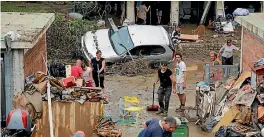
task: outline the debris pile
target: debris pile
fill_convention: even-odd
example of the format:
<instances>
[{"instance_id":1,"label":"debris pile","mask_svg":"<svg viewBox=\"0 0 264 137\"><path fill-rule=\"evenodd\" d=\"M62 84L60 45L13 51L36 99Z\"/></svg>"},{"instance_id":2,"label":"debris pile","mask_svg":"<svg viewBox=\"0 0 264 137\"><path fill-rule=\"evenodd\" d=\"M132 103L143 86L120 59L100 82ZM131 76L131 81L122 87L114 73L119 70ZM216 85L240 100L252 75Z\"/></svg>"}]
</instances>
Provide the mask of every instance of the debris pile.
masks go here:
<instances>
[{"instance_id":1,"label":"debris pile","mask_svg":"<svg viewBox=\"0 0 264 137\"><path fill-rule=\"evenodd\" d=\"M199 119L196 123L200 125L202 130L214 133L218 137L227 136L228 133L235 134L238 136L245 136L250 135L255 136L259 136L262 129L264 129L264 105L263 107L264 97L263 99L264 93L263 87L264 81L264 66L262 63L258 63L262 65L255 67L253 67L251 72L246 71L236 77L230 77L227 81L223 81L222 84L213 83L209 85L208 83L204 82L199 82L197 85L196 92L197 96L196 100L197 112ZM252 79L253 75L257 75L258 79ZM261 60L258 61L261 62Z\"/></svg>"},{"instance_id":2,"label":"debris pile","mask_svg":"<svg viewBox=\"0 0 264 137\"><path fill-rule=\"evenodd\" d=\"M41 72L37 72L37 73L27 78L27 85L26 83L25 89L27 92L38 91L40 92L42 96L42 100L45 101L48 99L47 94L47 88L46 86L49 80L51 85L50 91L51 93L51 98L56 100L59 101L76 101L81 103L82 104L86 101L95 102L99 102L104 99L101 92L101 88L93 87L83 87L82 84L83 84L81 79L79 79L75 80L73 76L69 77L60 79L60 80L53 77L49 77L45 75L45 74Z\"/></svg>"},{"instance_id":3,"label":"debris pile","mask_svg":"<svg viewBox=\"0 0 264 137\"><path fill-rule=\"evenodd\" d=\"M97 124L95 129L99 137L120 137L122 136L122 132L121 129L117 129L115 128L115 124L112 120L111 118L107 118L107 119L103 117L99 117L98 120L98 126Z\"/></svg>"},{"instance_id":4,"label":"debris pile","mask_svg":"<svg viewBox=\"0 0 264 137\"><path fill-rule=\"evenodd\" d=\"M108 75L109 74L115 74L127 76L134 76L148 74L150 74L154 71L150 68L149 64L150 64L148 60L144 58L139 58L127 62L121 63L117 63L113 65L106 69Z\"/></svg>"}]
</instances>

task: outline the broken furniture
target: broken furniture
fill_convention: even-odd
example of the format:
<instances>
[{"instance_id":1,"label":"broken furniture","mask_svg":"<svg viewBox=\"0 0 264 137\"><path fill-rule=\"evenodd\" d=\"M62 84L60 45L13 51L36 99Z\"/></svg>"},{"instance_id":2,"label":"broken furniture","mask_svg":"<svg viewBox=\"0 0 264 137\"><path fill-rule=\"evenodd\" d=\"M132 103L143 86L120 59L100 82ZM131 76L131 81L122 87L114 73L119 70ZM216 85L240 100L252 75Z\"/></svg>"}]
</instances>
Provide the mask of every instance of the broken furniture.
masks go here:
<instances>
[{"instance_id":1,"label":"broken furniture","mask_svg":"<svg viewBox=\"0 0 264 137\"><path fill-rule=\"evenodd\" d=\"M125 108L124 109L127 113L128 111L128 118L130 126L132 126L132 122L130 122L131 113L136 113L136 119L135 123L137 128L138 126L138 118L139 118L143 119L142 114L143 107L141 107L139 101L137 97L133 97L125 96L124 99L124 104ZM125 119L125 115L123 115L123 119L122 124L123 126Z\"/></svg>"},{"instance_id":2,"label":"broken furniture","mask_svg":"<svg viewBox=\"0 0 264 137\"><path fill-rule=\"evenodd\" d=\"M198 35L193 35L185 34L181 34L179 39L185 41L197 41L198 39Z\"/></svg>"}]
</instances>

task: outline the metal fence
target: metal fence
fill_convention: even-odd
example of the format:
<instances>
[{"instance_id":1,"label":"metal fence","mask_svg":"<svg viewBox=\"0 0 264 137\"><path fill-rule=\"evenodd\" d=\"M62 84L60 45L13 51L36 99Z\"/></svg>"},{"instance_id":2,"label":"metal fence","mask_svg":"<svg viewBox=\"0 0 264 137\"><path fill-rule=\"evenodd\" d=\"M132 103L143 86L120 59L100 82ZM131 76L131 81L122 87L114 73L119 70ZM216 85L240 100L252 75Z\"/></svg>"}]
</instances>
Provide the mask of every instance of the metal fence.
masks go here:
<instances>
[{"instance_id":1,"label":"metal fence","mask_svg":"<svg viewBox=\"0 0 264 137\"><path fill-rule=\"evenodd\" d=\"M206 64L204 67L205 74L204 77L204 81L210 83L214 83L216 81L223 80L227 79L232 76L237 76L239 73L239 64L233 65L217 65L211 66L213 65Z\"/></svg>"}]
</instances>

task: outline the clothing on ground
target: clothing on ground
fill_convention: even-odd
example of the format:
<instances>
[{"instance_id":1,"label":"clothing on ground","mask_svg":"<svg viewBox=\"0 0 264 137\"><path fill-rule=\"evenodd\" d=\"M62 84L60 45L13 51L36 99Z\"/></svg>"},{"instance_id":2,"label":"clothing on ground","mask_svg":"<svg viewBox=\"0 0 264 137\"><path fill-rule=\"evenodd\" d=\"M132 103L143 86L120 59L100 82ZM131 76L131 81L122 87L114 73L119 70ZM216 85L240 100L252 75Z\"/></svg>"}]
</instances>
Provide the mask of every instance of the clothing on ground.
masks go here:
<instances>
[{"instance_id":1,"label":"clothing on ground","mask_svg":"<svg viewBox=\"0 0 264 137\"><path fill-rule=\"evenodd\" d=\"M184 62L182 61L178 63L177 61L176 66L176 83L183 83L184 81L184 73L186 70L186 66Z\"/></svg>"},{"instance_id":2,"label":"clothing on ground","mask_svg":"<svg viewBox=\"0 0 264 137\"><path fill-rule=\"evenodd\" d=\"M163 129L160 123L161 121L157 119L152 119L154 120L150 120L146 122L146 124L147 128L142 130L139 134L138 137L172 137L172 133L168 132L164 130Z\"/></svg>"},{"instance_id":3,"label":"clothing on ground","mask_svg":"<svg viewBox=\"0 0 264 137\"><path fill-rule=\"evenodd\" d=\"M169 87L173 86L172 85L172 82L170 76L173 74L171 70L170 69L166 69L165 73L164 71L163 73L161 69L158 70L158 75L160 82L160 86L164 88Z\"/></svg>"},{"instance_id":4,"label":"clothing on ground","mask_svg":"<svg viewBox=\"0 0 264 137\"><path fill-rule=\"evenodd\" d=\"M222 57L229 58L233 56L233 50L238 50L240 49L233 45L229 46L226 45L226 44L220 49L220 53L222 53Z\"/></svg>"},{"instance_id":5,"label":"clothing on ground","mask_svg":"<svg viewBox=\"0 0 264 137\"><path fill-rule=\"evenodd\" d=\"M81 67L79 66L73 66L71 69L71 75L75 77L76 78L80 78L82 73L83 73L83 71Z\"/></svg>"}]
</instances>

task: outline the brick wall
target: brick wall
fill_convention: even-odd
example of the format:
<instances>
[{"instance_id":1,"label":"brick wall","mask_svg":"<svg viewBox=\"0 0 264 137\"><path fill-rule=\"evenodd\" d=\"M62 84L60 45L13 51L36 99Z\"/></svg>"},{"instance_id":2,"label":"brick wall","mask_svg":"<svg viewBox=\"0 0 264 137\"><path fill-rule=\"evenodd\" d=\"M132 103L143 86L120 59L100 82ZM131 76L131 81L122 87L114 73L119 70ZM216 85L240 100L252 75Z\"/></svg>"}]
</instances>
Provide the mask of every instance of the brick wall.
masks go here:
<instances>
[{"instance_id":1,"label":"brick wall","mask_svg":"<svg viewBox=\"0 0 264 137\"><path fill-rule=\"evenodd\" d=\"M253 66L254 62L258 61L259 59L264 57L264 41L254 35L244 28L243 29L243 42L242 47L243 45L242 61L242 71L251 71L251 68L249 67Z\"/></svg>"},{"instance_id":2,"label":"brick wall","mask_svg":"<svg viewBox=\"0 0 264 137\"><path fill-rule=\"evenodd\" d=\"M28 50L25 54L24 57L24 76L26 77L32 74L33 74L38 71L46 72L46 68L45 63L42 56L44 56L45 60L47 59L47 55L46 40L46 32L43 36L36 44L33 48Z\"/></svg>"}]
</instances>

